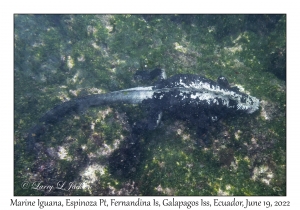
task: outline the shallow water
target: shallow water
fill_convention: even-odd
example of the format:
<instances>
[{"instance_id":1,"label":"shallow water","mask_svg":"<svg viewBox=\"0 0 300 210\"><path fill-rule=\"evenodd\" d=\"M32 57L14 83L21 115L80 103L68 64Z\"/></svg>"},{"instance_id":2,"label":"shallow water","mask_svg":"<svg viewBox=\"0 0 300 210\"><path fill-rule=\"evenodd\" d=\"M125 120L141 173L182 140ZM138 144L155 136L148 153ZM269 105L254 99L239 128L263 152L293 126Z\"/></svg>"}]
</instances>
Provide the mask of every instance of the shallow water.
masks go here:
<instances>
[{"instance_id":1,"label":"shallow water","mask_svg":"<svg viewBox=\"0 0 300 210\"><path fill-rule=\"evenodd\" d=\"M15 165L14 190L15 195L286 195L286 89L285 85L286 17L282 15L15 15L14 40L14 145ZM157 67L164 68L168 76L182 73L199 74L215 81L221 75L225 76L231 84L260 99L260 110L250 115L225 118L207 127L207 132L199 134L196 126L189 122L167 114L163 115L162 123L156 130L141 133L137 141L131 141L132 125L147 118L142 106L126 105L116 105L91 108L82 113L76 113L51 126L37 142L38 154L31 156L26 153L25 138L28 131L46 111L58 104L81 96L104 93L132 87L153 85L152 82L137 82L133 77L137 69L153 69ZM46 186L55 186L62 182L77 182L80 188L65 191L59 189L47 190L35 190L37 181ZM22 188L23 181L31 181L29 189Z\"/></svg>"}]
</instances>

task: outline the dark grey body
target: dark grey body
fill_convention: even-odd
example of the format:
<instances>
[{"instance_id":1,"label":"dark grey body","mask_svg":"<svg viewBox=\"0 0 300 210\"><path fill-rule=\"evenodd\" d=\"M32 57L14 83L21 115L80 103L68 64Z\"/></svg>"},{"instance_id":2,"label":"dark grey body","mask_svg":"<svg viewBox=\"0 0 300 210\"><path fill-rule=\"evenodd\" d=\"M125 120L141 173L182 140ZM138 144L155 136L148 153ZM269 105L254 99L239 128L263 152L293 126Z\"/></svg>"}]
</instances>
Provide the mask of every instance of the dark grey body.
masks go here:
<instances>
[{"instance_id":1,"label":"dark grey body","mask_svg":"<svg viewBox=\"0 0 300 210\"><path fill-rule=\"evenodd\" d=\"M219 77L218 81L215 82L204 77L196 75L182 74L173 76L167 79L163 70L159 69L153 71L147 72L142 71L142 77L153 79L153 78L160 75L160 79L156 85L147 87L140 87L117 91L105 94L99 94L91 95L75 99L58 105L46 113L39 121L39 123L30 129L27 139L28 147L30 149L34 148L35 139L44 132L44 127L48 124L53 124L68 113L82 111L93 106L107 105L116 103L135 104L143 104L151 110L149 117L149 129L155 128L159 123L163 111L172 112L176 112L181 115L191 116L199 118L199 123L204 123L209 120L214 121L226 114L242 112L251 114L259 108L259 99L240 92L236 87L230 87L225 77Z\"/></svg>"}]
</instances>

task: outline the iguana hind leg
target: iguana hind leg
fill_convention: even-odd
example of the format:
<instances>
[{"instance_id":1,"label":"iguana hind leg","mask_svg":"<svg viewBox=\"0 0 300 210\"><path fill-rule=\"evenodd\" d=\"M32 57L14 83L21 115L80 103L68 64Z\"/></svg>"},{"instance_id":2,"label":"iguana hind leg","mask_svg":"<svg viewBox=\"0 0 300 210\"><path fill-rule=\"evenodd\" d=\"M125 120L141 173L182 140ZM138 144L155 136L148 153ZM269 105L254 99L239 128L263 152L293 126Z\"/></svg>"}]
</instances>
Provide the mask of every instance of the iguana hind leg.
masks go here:
<instances>
[{"instance_id":1,"label":"iguana hind leg","mask_svg":"<svg viewBox=\"0 0 300 210\"><path fill-rule=\"evenodd\" d=\"M164 69L156 68L153 70L138 70L135 74L134 78L142 81L146 81L150 80L151 81L157 78L158 82L159 81L166 79L167 77Z\"/></svg>"}]
</instances>

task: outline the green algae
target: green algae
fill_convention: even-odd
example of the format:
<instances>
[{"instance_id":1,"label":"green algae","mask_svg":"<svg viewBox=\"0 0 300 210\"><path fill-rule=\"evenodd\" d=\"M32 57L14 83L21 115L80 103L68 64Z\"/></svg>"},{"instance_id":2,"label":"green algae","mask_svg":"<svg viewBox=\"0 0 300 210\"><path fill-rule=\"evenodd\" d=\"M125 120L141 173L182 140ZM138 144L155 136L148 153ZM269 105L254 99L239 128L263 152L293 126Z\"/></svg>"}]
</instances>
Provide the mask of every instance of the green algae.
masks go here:
<instances>
[{"instance_id":1,"label":"green algae","mask_svg":"<svg viewBox=\"0 0 300 210\"><path fill-rule=\"evenodd\" d=\"M92 108L81 114L76 113L50 128L41 138L39 143L44 148L64 147L61 158L55 159L55 173L49 173L43 181L51 180L80 181L88 183L93 189L67 192L63 195L108 195L113 191L131 195L286 195L286 121L285 117L286 101L285 82L281 75L285 72L285 62L283 58L285 51L285 16L263 15L259 16L235 15L51 15L15 15L15 85L14 138L15 152L15 195L40 195L44 192L21 188L22 183L31 178L32 174L42 174L44 169L35 165L47 165L50 155L41 155L38 161L25 153L25 133L45 112L61 102L87 94L102 93L142 85L133 80L134 73L137 69L163 67L169 76L180 73L200 74L215 80L221 75L225 75L231 84L240 85L252 95L265 102L258 112L248 116L237 116L222 120L219 124L212 127L206 137L196 136L196 127L186 122L170 120L165 116L162 124L158 129L142 134L140 138L141 155L139 163L129 167L130 175L125 176L117 165L114 174L108 165L108 156L116 149L114 145L125 146L124 139L130 137L130 125L146 117L141 107L125 105ZM98 178L92 182L80 173L88 171L89 160L97 166L92 175ZM204 139L209 139L210 144L205 144Z\"/></svg>"}]
</instances>

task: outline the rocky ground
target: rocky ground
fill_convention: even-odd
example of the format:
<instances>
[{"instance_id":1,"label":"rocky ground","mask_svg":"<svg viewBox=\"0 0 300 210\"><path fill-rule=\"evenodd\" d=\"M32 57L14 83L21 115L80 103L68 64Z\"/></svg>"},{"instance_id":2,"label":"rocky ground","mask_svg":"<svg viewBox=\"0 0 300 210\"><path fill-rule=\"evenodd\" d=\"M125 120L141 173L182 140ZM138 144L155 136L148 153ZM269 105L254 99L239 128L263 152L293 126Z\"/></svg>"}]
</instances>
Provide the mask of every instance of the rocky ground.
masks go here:
<instances>
[{"instance_id":1,"label":"rocky ground","mask_svg":"<svg viewBox=\"0 0 300 210\"><path fill-rule=\"evenodd\" d=\"M286 17L282 15L36 15L15 15L14 60L14 181L15 195L286 195L286 66L285 62L286 46ZM25 137L28 131L47 110L60 103L84 95L104 93L142 85L132 78L137 69L163 67L169 76L181 73L201 74L215 81L220 75L225 76L231 84L260 99L260 110L251 115L230 117L219 121L209 127L208 132L200 136L196 134L196 127L184 121L174 120L171 116L165 115L158 129L141 134L138 145L131 146L126 140L130 139L132 125L144 117L142 108L138 106L118 105L92 108L81 114L75 114L50 127L37 144L38 154L30 155L26 153ZM58 189L46 190L42 186L56 186L66 182L65 187L74 182L79 186L75 189L65 190ZM31 183L30 187L25 189L23 182Z\"/></svg>"}]
</instances>

